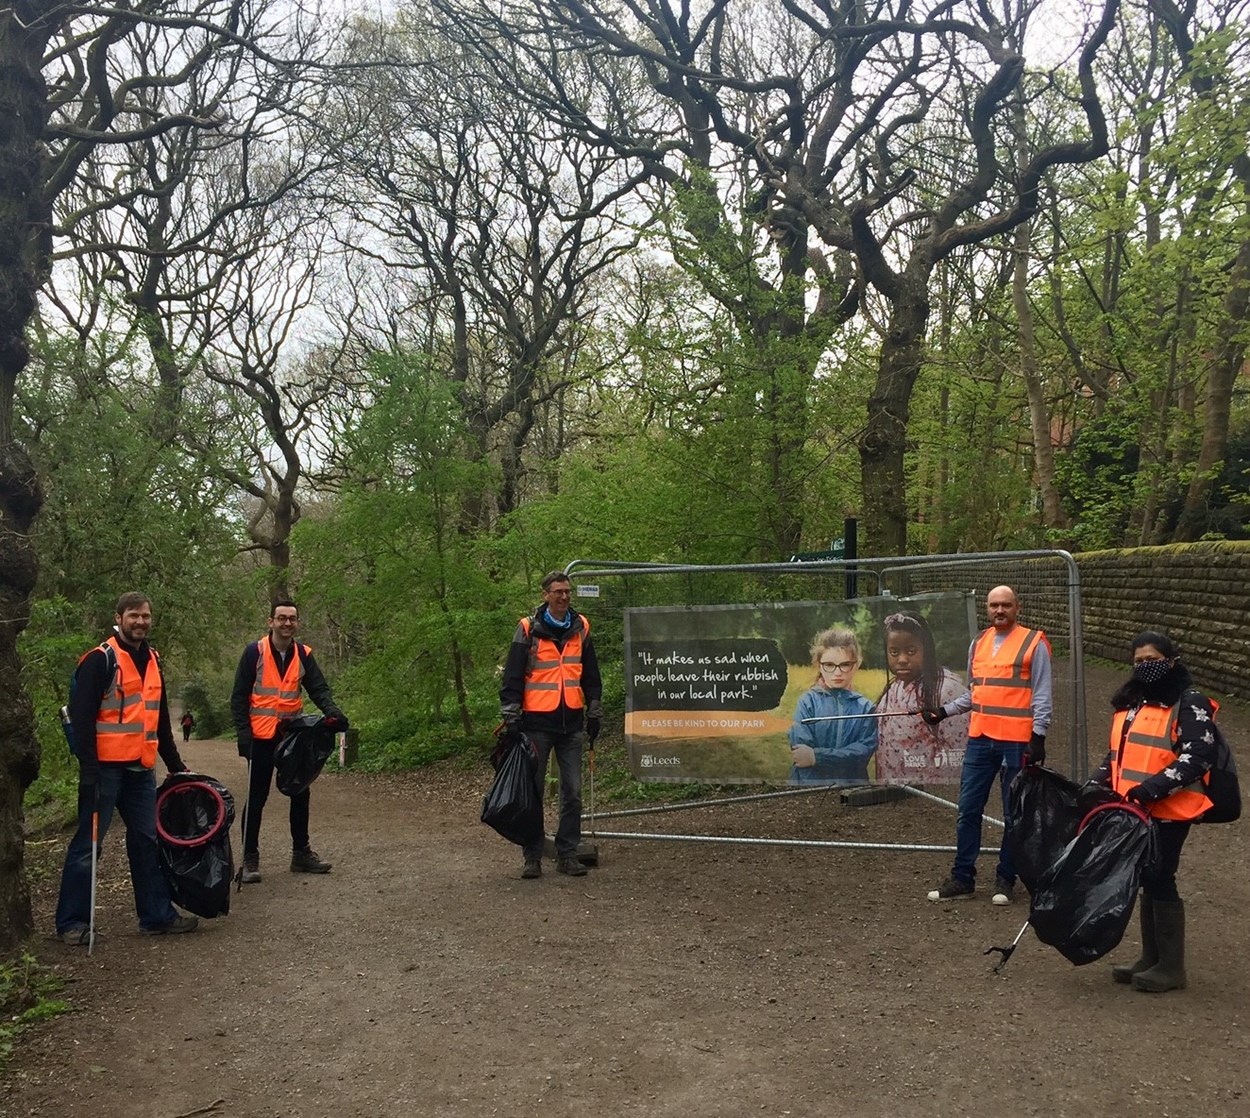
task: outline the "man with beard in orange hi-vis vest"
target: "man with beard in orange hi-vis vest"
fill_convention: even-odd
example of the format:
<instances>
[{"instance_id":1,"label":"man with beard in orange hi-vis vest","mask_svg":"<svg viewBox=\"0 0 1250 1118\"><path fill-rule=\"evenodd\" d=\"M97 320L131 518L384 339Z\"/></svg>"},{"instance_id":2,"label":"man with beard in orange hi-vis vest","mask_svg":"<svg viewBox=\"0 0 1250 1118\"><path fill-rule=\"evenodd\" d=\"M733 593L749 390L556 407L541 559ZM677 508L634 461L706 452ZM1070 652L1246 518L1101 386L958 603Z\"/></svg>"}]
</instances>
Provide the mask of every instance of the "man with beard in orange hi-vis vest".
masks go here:
<instances>
[{"instance_id":1,"label":"man with beard in orange hi-vis vest","mask_svg":"<svg viewBox=\"0 0 1250 1118\"><path fill-rule=\"evenodd\" d=\"M560 776L560 815L555 839L558 873L582 876L587 871L576 855L581 835L582 744L592 748L600 730L602 684L588 619L570 607L571 581L565 573L555 570L542 577L543 603L518 622L504 667L500 695L502 718L507 728L523 730L537 750L536 775L540 802L551 752L556 754ZM522 878L540 878L544 839L542 835L523 851Z\"/></svg>"},{"instance_id":2,"label":"man with beard in orange hi-vis vest","mask_svg":"<svg viewBox=\"0 0 1250 1118\"><path fill-rule=\"evenodd\" d=\"M232 719L236 727L239 755L249 760L249 787L244 819L242 884L260 883L259 836L263 809L273 780L275 751L281 739L281 720L302 714L301 687L324 714L327 729L346 729L348 721L334 701L331 690L309 646L295 640L299 622L298 610L294 602L283 599L272 606L268 635L246 646L240 659L231 696ZM323 874L332 868L311 849L309 837L310 788L290 798L289 818L292 843L291 872Z\"/></svg>"},{"instance_id":3,"label":"man with beard in orange hi-vis vest","mask_svg":"<svg viewBox=\"0 0 1250 1118\"><path fill-rule=\"evenodd\" d=\"M1018 624L1019 600L1011 586L1002 585L991 590L985 603L990 624L970 645L968 664L969 690L940 707L924 709L922 718L935 727L943 718L970 711L969 736L961 772L956 829L956 853L950 876L927 895L933 902L973 896L977 856L981 847L983 814L996 775L1000 780L1005 828L1000 850L992 903L1005 906L1012 901L1016 876L1007 838L1010 827L1007 789L1024 764L1042 764L1045 758L1045 737L1053 711L1050 645L1043 631Z\"/></svg>"},{"instance_id":4,"label":"man with beard in orange hi-vis vest","mask_svg":"<svg viewBox=\"0 0 1250 1118\"><path fill-rule=\"evenodd\" d=\"M152 624L151 599L136 591L119 596L111 636L80 658L68 711L79 765L78 826L66 854L56 914L56 931L62 942L90 947L93 936L93 845L102 844L115 809L126 825L126 849L140 930L147 934L177 934L195 931L199 919L176 913L160 864L156 823L155 761L158 754L171 773L186 771L174 739L159 656L146 640Z\"/></svg>"}]
</instances>

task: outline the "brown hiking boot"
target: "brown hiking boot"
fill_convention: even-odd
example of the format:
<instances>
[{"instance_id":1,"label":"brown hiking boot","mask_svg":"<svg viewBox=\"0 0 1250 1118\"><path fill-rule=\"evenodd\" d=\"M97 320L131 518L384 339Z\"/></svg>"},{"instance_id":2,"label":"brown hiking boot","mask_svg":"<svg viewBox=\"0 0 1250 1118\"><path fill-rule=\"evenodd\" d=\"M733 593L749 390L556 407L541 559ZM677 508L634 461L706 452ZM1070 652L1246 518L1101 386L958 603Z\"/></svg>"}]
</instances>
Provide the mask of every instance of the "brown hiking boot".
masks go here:
<instances>
[{"instance_id":1,"label":"brown hiking boot","mask_svg":"<svg viewBox=\"0 0 1250 1118\"><path fill-rule=\"evenodd\" d=\"M310 846L302 850L293 851L290 867L290 871L294 873L303 873L322 874L327 873L332 869L332 864L321 860Z\"/></svg>"},{"instance_id":2,"label":"brown hiking boot","mask_svg":"<svg viewBox=\"0 0 1250 1118\"><path fill-rule=\"evenodd\" d=\"M259 883L263 880L259 869L259 858L257 854L256 856L245 856L241 873L241 884Z\"/></svg>"}]
</instances>

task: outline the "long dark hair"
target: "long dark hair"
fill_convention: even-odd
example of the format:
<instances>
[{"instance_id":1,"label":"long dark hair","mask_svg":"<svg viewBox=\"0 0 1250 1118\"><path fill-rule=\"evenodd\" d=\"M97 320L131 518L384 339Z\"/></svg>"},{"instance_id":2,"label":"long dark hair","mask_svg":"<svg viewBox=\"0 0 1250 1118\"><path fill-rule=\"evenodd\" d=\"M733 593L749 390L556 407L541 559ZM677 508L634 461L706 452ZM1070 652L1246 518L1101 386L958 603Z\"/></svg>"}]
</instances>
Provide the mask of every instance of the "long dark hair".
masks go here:
<instances>
[{"instance_id":1,"label":"long dark hair","mask_svg":"<svg viewBox=\"0 0 1250 1118\"><path fill-rule=\"evenodd\" d=\"M922 616L909 612L898 612L885 617L883 624L883 641L886 654L885 662L888 677L892 678L889 668L888 645L890 632L903 632L916 636L920 640L924 656L920 677L919 695L922 708L939 707L942 678L942 669L938 661L933 634Z\"/></svg>"},{"instance_id":2,"label":"long dark hair","mask_svg":"<svg viewBox=\"0 0 1250 1118\"><path fill-rule=\"evenodd\" d=\"M1188 669L1180 659L1180 650L1166 634L1158 631L1146 630L1138 634L1131 643L1130 652L1134 653L1143 646L1151 645L1174 663L1165 678L1156 684L1144 685L1132 675L1116 690L1111 699L1112 709L1124 710L1139 706L1143 701L1171 706L1192 685L1192 678Z\"/></svg>"}]
</instances>

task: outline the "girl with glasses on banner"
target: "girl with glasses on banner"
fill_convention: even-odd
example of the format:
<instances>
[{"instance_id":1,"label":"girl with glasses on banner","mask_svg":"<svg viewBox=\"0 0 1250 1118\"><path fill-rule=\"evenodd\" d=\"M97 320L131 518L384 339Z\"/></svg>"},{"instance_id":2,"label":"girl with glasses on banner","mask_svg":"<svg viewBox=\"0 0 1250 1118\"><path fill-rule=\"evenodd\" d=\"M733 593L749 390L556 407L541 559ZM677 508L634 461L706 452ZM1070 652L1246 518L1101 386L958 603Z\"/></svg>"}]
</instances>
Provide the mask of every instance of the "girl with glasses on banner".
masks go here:
<instances>
[{"instance_id":1,"label":"girl with glasses on banner","mask_svg":"<svg viewBox=\"0 0 1250 1118\"><path fill-rule=\"evenodd\" d=\"M956 674L939 664L932 632L922 616L907 611L888 615L883 622L885 651L889 681L875 708L880 717L876 766L877 783L958 784L968 731L968 714L952 716L933 727L923 722L920 711L939 707L963 694L967 686Z\"/></svg>"},{"instance_id":2,"label":"girl with glasses on banner","mask_svg":"<svg viewBox=\"0 0 1250 1118\"><path fill-rule=\"evenodd\" d=\"M868 783L868 764L877 746L877 727L875 718L859 716L872 715L873 703L850 687L863 660L857 635L848 628L832 628L817 634L811 647L812 665L818 670L815 684L799 698L789 735L792 763L790 782L797 784L851 785Z\"/></svg>"}]
</instances>

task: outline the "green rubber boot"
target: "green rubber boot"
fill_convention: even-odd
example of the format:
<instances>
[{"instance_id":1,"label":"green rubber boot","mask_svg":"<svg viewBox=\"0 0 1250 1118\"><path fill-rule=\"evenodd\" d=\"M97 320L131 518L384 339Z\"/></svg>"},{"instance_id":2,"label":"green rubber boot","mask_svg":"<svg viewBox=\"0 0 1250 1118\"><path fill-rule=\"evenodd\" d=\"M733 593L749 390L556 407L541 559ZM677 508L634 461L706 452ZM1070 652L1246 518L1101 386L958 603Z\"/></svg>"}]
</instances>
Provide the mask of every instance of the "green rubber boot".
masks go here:
<instances>
[{"instance_id":1,"label":"green rubber boot","mask_svg":"<svg viewBox=\"0 0 1250 1118\"><path fill-rule=\"evenodd\" d=\"M1133 975L1132 980L1134 988L1140 991L1156 993L1185 988L1184 949L1185 929L1183 900L1172 901L1155 900L1154 905L1154 921L1159 960L1155 966Z\"/></svg>"},{"instance_id":2,"label":"green rubber boot","mask_svg":"<svg viewBox=\"0 0 1250 1118\"><path fill-rule=\"evenodd\" d=\"M1139 899L1139 909L1142 945L1141 954L1137 961L1129 965L1120 964L1112 966L1113 980L1118 983L1130 984L1134 975L1153 967L1158 963L1158 951L1156 943L1154 920L1153 899L1143 892Z\"/></svg>"}]
</instances>

